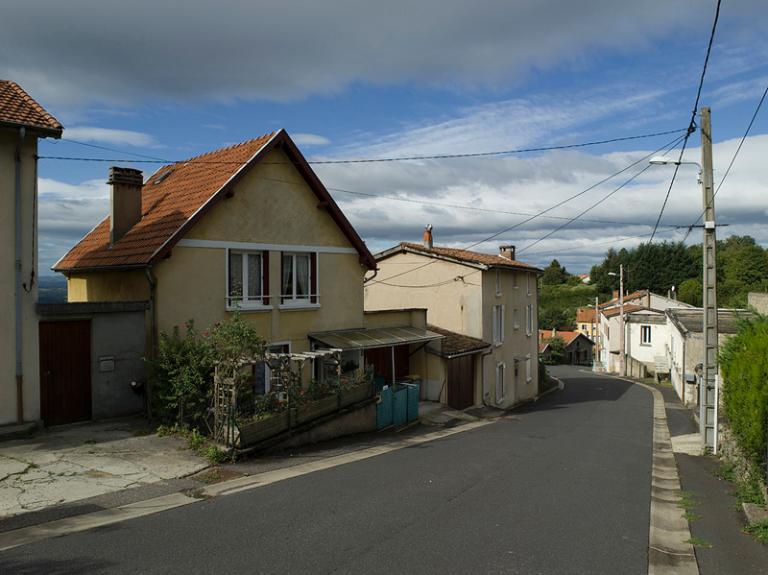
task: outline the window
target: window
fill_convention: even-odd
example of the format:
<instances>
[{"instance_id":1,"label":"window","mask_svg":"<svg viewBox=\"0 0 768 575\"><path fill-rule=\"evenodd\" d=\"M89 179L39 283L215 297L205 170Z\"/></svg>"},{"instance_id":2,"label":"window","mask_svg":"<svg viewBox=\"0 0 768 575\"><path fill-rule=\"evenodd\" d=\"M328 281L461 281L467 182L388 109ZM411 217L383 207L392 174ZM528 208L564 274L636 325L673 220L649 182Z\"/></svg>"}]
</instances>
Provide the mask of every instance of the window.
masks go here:
<instances>
[{"instance_id":1,"label":"window","mask_svg":"<svg viewBox=\"0 0 768 575\"><path fill-rule=\"evenodd\" d=\"M505 395L505 384L504 380L505 374L505 364L501 362L497 364L496 373L496 402L500 404L503 400Z\"/></svg>"},{"instance_id":2,"label":"window","mask_svg":"<svg viewBox=\"0 0 768 575\"><path fill-rule=\"evenodd\" d=\"M243 252L229 250L227 266L227 307L241 307L247 309L269 305L268 288L268 252Z\"/></svg>"},{"instance_id":3,"label":"window","mask_svg":"<svg viewBox=\"0 0 768 575\"><path fill-rule=\"evenodd\" d=\"M651 325L641 325L641 345L651 345Z\"/></svg>"},{"instance_id":4,"label":"window","mask_svg":"<svg viewBox=\"0 0 768 575\"><path fill-rule=\"evenodd\" d=\"M501 345L504 340L504 305L495 305L493 308L493 341L496 346Z\"/></svg>"},{"instance_id":5,"label":"window","mask_svg":"<svg viewBox=\"0 0 768 575\"><path fill-rule=\"evenodd\" d=\"M526 333L529 337L532 334L533 328L532 305L528 304L526 307Z\"/></svg>"},{"instance_id":6,"label":"window","mask_svg":"<svg viewBox=\"0 0 768 575\"><path fill-rule=\"evenodd\" d=\"M502 294L501 281L501 270L497 269L495 271L495 278L496 296L501 296Z\"/></svg>"},{"instance_id":7,"label":"window","mask_svg":"<svg viewBox=\"0 0 768 575\"><path fill-rule=\"evenodd\" d=\"M532 295L532 289L531 285L532 283L531 279L532 275L530 273L526 273L527 294L528 296Z\"/></svg>"},{"instance_id":8,"label":"window","mask_svg":"<svg viewBox=\"0 0 768 575\"><path fill-rule=\"evenodd\" d=\"M532 378L532 362L530 354L529 353L526 357L525 363L526 369L526 381L527 383L531 382Z\"/></svg>"},{"instance_id":9,"label":"window","mask_svg":"<svg viewBox=\"0 0 768 575\"><path fill-rule=\"evenodd\" d=\"M513 329L518 330L520 327L519 309L515 308L513 310Z\"/></svg>"},{"instance_id":10,"label":"window","mask_svg":"<svg viewBox=\"0 0 768 575\"><path fill-rule=\"evenodd\" d=\"M261 362L252 366L252 370L253 376L252 381L255 395L265 395L271 391L271 371L267 362ZM290 353L290 342L269 345L267 349L268 353Z\"/></svg>"},{"instance_id":11,"label":"window","mask_svg":"<svg viewBox=\"0 0 768 575\"><path fill-rule=\"evenodd\" d=\"M518 276L519 276L518 272L514 272L512 273L513 287L514 289L518 289L519 285L518 284Z\"/></svg>"},{"instance_id":12,"label":"window","mask_svg":"<svg viewBox=\"0 0 768 575\"><path fill-rule=\"evenodd\" d=\"M283 253L281 261L281 304L292 305L298 305L316 303L318 295L316 287L317 275L317 255L313 253Z\"/></svg>"}]
</instances>

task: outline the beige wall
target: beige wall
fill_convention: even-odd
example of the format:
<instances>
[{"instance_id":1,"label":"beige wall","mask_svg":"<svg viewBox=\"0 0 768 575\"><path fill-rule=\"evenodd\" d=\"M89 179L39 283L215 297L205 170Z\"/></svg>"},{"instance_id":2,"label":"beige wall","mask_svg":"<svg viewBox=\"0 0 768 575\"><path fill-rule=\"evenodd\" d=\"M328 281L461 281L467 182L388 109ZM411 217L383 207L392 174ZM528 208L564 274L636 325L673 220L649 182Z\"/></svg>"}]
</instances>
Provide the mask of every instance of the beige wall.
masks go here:
<instances>
[{"instance_id":1,"label":"beige wall","mask_svg":"<svg viewBox=\"0 0 768 575\"><path fill-rule=\"evenodd\" d=\"M118 271L96 272L76 274L70 274L67 281L68 299L69 303L82 302L113 301L143 301L149 299L149 285L144 270L131 270L129 271Z\"/></svg>"},{"instance_id":2,"label":"beige wall","mask_svg":"<svg viewBox=\"0 0 768 575\"><path fill-rule=\"evenodd\" d=\"M477 358L476 403L482 403L484 394L487 402L507 407L535 396L538 390L537 295L537 276L531 273L530 296L527 289L526 272L504 270L500 272L501 292L497 297L496 270L483 271L472 267L430 258L417 254L404 253L392 256L379 262L380 271L375 280L365 286L365 306L367 311L416 307L428 309L427 321L431 324L493 343L493 305L505 305L505 336L502 345L492 347L491 354ZM497 404L495 394L496 368L499 363L505 363L505 396ZM528 303L531 307L533 322L530 336L526 333L525 312ZM531 358L531 381L525 379L525 360ZM518 309L519 327L514 328L513 309ZM518 378L514 377L514 359L519 361ZM433 286L429 287L399 287L395 286ZM408 271L404 276L389 278Z\"/></svg>"},{"instance_id":3,"label":"beige wall","mask_svg":"<svg viewBox=\"0 0 768 575\"><path fill-rule=\"evenodd\" d=\"M458 264L429 258L416 254L396 254L378 263L380 270L373 282L366 284L365 291L365 307L367 311L376 310L410 308L428 308L428 322L439 327L478 338L483 338L481 270ZM444 285L424 288L395 287L399 286L430 286L443 282L450 282ZM408 272L402 276L388 281L388 277ZM458 277L464 276L464 281L453 281ZM429 262L434 262L427 266L420 267ZM436 294L440 299L436 302Z\"/></svg>"},{"instance_id":4,"label":"beige wall","mask_svg":"<svg viewBox=\"0 0 768 575\"><path fill-rule=\"evenodd\" d=\"M16 423L17 401L16 383L15 336L15 202L14 198L15 182L15 149L18 138L18 132L2 129L0 133L0 305L2 309L0 316L0 424ZM35 421L40 419L38 335L38 327L35 306L37 299L37 288L35 284L29 292L22 291L22 340L23 352L22 365L24 377L23 397L25 421ZM37 226L33 209L36 191L36 165L37 139L27 135L22 154L22 280L29 286L31 272L36 269L36 255L33 241Z\"/></svg>"}]
</instances>

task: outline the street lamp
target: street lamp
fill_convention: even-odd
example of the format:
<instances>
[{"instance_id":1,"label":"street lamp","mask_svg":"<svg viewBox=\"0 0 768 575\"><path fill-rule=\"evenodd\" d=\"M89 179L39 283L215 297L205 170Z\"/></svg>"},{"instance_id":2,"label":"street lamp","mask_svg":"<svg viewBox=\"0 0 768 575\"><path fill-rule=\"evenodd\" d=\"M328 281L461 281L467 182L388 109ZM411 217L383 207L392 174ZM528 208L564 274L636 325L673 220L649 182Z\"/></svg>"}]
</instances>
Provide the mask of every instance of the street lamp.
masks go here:
<instances>
[{"instance_id":1,"label":"street lamp","mask_svg":"<svg viewBox=\"0 0 768 575\"><path fill-rule=\"evenodd\" d=\"M654 156L649 161L652 165L680 165L685 164L696 165L698 169L698 182L702 188L704 225L703 230L703 273L702 277L703 291L702 318L704 342L704 357L699 396L700 428L704 445L717 454L718 443L717 414L719 389L718 364L718 313L716 293L716 231L713 183L711 122L710 108L702 107L701 112L702 163L677 160L663 156Z\"/></svg>"},{"instance_id":2,"label":"street lamp","mask_svg":"<svg viewBox=\"0 0 768 575\"><path fill-rule=\"evenodd\" d=\"M608 272L608 276L619 276L620 280L619 302L620 304L620 347L619 372L622 377L626 376L625 342L624 310L624 277L623 264L620 264L620 269L619 274L612 272Z\"/></svg>"}]
</instances>

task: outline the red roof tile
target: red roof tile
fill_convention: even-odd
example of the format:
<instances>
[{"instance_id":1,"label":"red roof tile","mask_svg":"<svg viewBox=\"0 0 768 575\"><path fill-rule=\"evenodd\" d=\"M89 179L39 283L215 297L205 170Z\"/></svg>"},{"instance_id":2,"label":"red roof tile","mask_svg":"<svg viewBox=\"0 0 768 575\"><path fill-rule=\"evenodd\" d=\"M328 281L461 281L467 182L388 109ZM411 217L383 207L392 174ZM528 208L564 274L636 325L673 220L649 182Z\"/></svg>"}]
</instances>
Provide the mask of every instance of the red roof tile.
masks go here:
<instances>
[{"instance_id":1,"label":"red roof tile","mask_svg":"<svg viewBox=\"0 0 768 575\"><path fill-rule=\"evenodd\" d=\"M442 247L435 246L430 249L421 244L404 242L399 244L400 250L395 249L391 252L400 251L408 251L417 252L429 256L434 256L452 259L474 264L479 264L497 268L524 269L536 272L541 272L542 270L529 264L497 255L489 254L454 248ZM388 249L383 255L379 255L377 259L382 259L391 255Z\"/></svg>"},{"instance_id":2,"label":"red roof tile","mask_svg":"<svg viewBox=\"0 0 768 575\"><path fill-rule=\"evenodd\" d=\"M268 152L279 144L306 179L331 216L359 253L362 261L371 269L375 269L375 260L284 130L204 154L157 170L144 184L142 192L142 218L118 241L110 246L109 221L108 216L66 254L52 269L62 272L108 268L143 267L165 255L194 223L214 202L223 197L247 170L258 162ZM170 172L166 178L159 178Z\"/></svg>"},{"instance_id":3,"label":"red roof tile","mask_svg":"<svg viewBox=\"0 0 768 575\"><path fill-rule=\"evenodd\" d=\"M40 130L55 137L60 137L63 129L62 125L38 103L27 94L17 83L7 80L0 80L0 124L7 124L15 126L22 126Z\"/></svg>"},{"instance_id":4,"label":"red roof tile","mask_svg":"<svg viewBox=\"0 0 768 575\"><path fill-rule=\"evenodd\" d=\"M575 331L555 330L553 334L553 330L539 330L539 341L543 343L554 337L558 337L562 339L566 346L570 345L577 337L581 336L586 337L582 333Z\"/></svg>"},{"instance_id":5,"label":"red roof tile","mask_svg":"<svg viewBox=\"0 0 768 575\"><path fill-rule=\"evenodd\" d=\"M594 322L595 314L595 308L577 308L576 319L576 323L590 323Z\"/></svg>"}]
</instances>

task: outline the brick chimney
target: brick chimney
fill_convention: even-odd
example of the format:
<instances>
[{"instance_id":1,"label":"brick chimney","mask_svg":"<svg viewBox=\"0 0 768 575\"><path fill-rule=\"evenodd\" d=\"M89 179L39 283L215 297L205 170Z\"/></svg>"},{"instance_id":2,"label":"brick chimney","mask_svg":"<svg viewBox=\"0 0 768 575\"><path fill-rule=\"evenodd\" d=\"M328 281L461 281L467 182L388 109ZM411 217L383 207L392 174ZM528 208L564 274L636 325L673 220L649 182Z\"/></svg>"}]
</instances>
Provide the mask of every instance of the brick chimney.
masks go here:
<instances>
[{"instance_id":1,"label":"brick chimney","mask_svg":"<svg viewBox=\"0 0 768 575\"><path fill-rule=\"evenodd\" d=\"M141 219L143 174L140 170L114 166L109 169L109 178L107 183L111 186L110 197L110 244L116 243Z\"/></svg>"},{"instance_id":2,"label":"brick chimney","mask_svg":"<svg viewBox=\"0 0 768 575\"><path fill-rule=\"evenodd\" d=\"M516 249L514 245L500 245L499 248L499 254L500 256L510 260L515 260L515 253Z\"/></svg>"},{"instance_id":3,"label":"brick chimney","mask_svg":"<svg viewBox=\"0 0 768 575\"><path fill-rule=\"evenodd\" d=\"M431 249L433 248L433 237L432 233L433 225L429 224L425 226L425 230L423 236L423 243L424 247Z\"/></svg>"},{"instance_id":4,"label":"brick chimney","mask_svg":"<svg viewBox=\"0 0 768 575\"><path fill-rule=\"evenodd\" d=\"M612 299L618 299L619 297L619 290L613 290L612 293Z\"/></svg>"}]
</instances>

